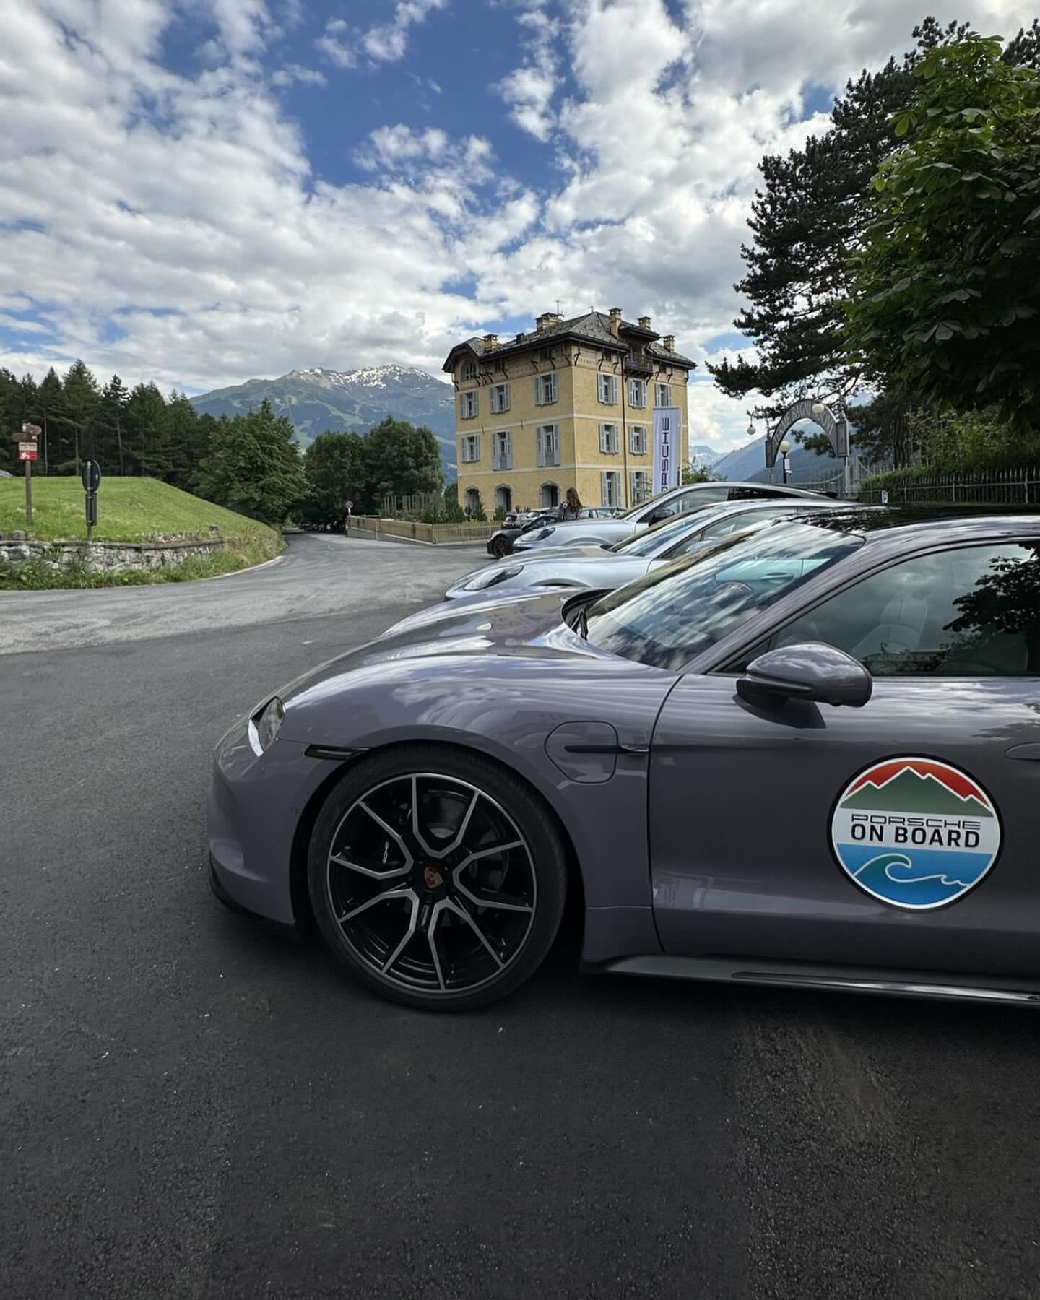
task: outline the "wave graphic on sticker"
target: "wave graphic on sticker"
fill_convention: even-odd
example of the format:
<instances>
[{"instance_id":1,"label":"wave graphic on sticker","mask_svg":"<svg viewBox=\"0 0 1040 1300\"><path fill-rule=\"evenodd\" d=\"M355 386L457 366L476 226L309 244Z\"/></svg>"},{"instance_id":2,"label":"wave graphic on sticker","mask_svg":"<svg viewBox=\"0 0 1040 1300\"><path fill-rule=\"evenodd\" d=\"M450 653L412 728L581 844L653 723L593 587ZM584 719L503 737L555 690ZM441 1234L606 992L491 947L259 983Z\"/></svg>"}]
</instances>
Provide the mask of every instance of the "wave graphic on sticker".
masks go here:
<instances>
[{"instance_id":1,"label":"wave graphic on sticker","mask_svg":"<svg viewBox=\"0 0 1040 1300\"><path fill-rule=\"evenodd\" d=\"M838 800L831 821L832 845L839 864L854 883L877 900L908 910L934 909L952 903L977 885L991 868L999 851L1002 831L997 810L986 792L967 773L934 759L903 757L876 763L853 779Z\"/></svg>"}]
</instances>

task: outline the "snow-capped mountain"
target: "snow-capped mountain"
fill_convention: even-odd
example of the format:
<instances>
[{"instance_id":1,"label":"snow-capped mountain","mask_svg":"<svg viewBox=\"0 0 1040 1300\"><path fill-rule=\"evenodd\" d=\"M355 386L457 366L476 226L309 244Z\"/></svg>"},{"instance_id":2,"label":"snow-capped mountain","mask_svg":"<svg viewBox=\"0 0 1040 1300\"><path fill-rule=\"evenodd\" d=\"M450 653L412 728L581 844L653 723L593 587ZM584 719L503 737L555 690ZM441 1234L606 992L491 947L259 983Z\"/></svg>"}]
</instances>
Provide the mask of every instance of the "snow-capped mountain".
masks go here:
<instances>
[{"instance_id":1,"label":"snow-capped mountain","mask_svg":"<svg viewBox=\"0 0 1040 1300\"><path fill-rule=\"evenodd\" d=\"M191 399L197 410L215 415L245 413L267 399L277 414L289 417L300 441L305 444L325 430L365 432L389 415L430 428L440 443L443 468L450 477L455 473L454 399L451 385L417 368L392 364L338 371L318 367L294 370L276 379L251 379L242 384L216 390Z\"/></svg>"}]
</instances>

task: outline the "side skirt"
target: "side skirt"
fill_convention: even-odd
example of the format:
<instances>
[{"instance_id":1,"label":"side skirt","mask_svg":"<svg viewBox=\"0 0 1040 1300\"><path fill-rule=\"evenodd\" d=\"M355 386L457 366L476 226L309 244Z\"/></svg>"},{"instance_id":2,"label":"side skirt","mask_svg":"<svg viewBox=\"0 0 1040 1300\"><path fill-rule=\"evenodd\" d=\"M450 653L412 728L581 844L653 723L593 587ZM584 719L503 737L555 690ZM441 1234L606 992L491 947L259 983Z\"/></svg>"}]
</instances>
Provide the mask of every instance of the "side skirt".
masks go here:
<instances>
[{"instance_id":1,"label":"side skirt","mask_svg":"<svg viewBox=\"0 0 1040 1300\"><path fill-rule=\"evenodd\" d=\"M604 973L630 974L707 981L808 988L817 990L888 994L902 996L1040 1007L1040 981L1018 979L1010 980L926 972L804 965L793 963L723 958L690 958L662 955L649 955L620 958L588 969Z\"/></svg>"}]
</instances>

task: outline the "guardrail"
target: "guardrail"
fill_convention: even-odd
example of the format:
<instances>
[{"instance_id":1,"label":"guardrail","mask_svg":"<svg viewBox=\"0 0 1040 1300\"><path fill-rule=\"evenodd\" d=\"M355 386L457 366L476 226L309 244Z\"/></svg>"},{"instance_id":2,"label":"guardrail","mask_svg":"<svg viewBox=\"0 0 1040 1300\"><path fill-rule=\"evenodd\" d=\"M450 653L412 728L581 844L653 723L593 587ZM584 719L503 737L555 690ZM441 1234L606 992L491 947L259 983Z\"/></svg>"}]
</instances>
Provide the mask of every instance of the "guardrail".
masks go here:
<instances>
[{"instance_id":1,"label":"guardrail","mask_svg":"<svg viewBox=\"0 0 1040 1300\"><path fill-rule=\"evenodd\" d=\"M501 526L495 522L480 523L470 522L435 524L369 517L351 516L349 520L349 532L362 534L391 536L431 544L441 544L470 541L474 542L485 541Z\"/></svg>"}]
</instances>

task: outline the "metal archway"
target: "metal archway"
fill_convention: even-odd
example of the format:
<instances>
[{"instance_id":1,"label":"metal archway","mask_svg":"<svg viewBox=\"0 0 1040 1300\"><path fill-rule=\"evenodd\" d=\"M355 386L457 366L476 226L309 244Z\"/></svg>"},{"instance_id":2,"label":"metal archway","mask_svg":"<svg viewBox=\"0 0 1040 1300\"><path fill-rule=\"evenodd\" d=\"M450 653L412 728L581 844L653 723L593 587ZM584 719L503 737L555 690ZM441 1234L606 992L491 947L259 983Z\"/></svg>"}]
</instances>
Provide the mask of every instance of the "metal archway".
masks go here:
<instances>
[{"instance_id":1,"label":"metal archway","mask_svg":"<svg viewBox=\"0 0 1040 1300\"><path fill-rule=\"evenodd\" d=\"M768 433L765 444L766 467L772 472L781 441L791 427L802 420L810 420L818 426L830 440L835 456L843 461L845 489L847 495L850 487L849 443L848 428L843 409L839 407L837 415L823 402L806 398L795 401L785 410L772 430Z\"/></svg>"}]
</instances>

